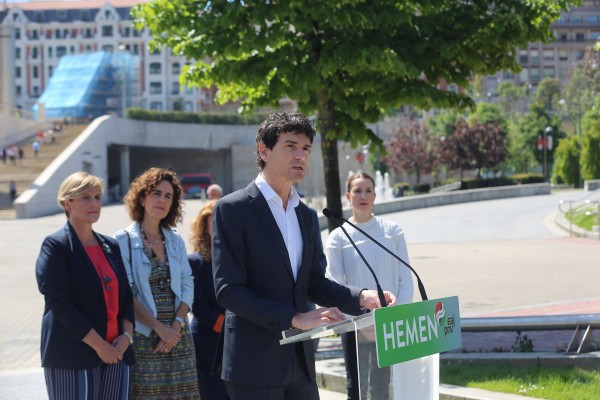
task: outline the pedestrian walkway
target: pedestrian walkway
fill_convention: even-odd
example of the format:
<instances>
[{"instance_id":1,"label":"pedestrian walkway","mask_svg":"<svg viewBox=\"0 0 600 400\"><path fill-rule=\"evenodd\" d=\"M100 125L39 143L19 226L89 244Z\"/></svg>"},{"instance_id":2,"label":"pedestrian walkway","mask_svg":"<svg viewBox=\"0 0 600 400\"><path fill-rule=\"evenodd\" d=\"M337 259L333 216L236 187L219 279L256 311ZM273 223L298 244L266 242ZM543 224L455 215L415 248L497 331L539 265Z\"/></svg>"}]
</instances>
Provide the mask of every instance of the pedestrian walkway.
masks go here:
<instances>
[{"instance_id":1,"label":"pedestrian walkway","mask_svg":"<svg viewBox=\"0 0 600 400\"><path fill-rule=\"evenodd\" d=\"M590 313L597 312L600 299L597 282L597 262L600 258L600 241L553 236L540 238L517 239L503 238L477 241L427 242L409 243L412 264L419 272L431 299L453 295L459 295L462 316L498 315L502 313L563 312L570 307ZM40 245L44 237L62 227L65 222L64 214L24 220L5 220L0 223L0 302L3 306L0 310L0 378L0 399L46 399L39 358L40 328L44 300L37 290L34 268ZM100 221L94 226L98 232L112 234L130 223L122 205L104 207ZM194 199L186 204L184 221L179 230L187 238L189 233L189 225L202 203ZM322 391L322 400L342 400L344 395ZM459 221L451 235L456 239L461 226ZM464 399L501 399L497 397L460 397ZM389 215L394 218L409 217L406 212ZM470 216L476 222L484 219L473 212ZM506 207L506 214L505 219L509 219L510 207ZM471 222L466 222L461 229L466 229ZM419 215L422 222L427 216Z\"/></svg>"}]
</instances>

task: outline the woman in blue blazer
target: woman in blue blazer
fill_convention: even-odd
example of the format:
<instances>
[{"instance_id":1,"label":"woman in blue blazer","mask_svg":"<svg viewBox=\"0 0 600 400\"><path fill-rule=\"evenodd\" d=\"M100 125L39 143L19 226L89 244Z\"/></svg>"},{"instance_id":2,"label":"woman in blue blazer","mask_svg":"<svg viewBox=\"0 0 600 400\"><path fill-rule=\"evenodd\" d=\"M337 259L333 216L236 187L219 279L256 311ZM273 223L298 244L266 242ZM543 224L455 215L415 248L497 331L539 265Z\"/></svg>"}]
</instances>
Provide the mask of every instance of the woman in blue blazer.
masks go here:
<instances>
[{"instance_id":1,"label":"woman in blue blazer","mask_svg":"<svg viewBox=\"0 0 600 400\"><path fill-rule=\"evenodd\" d=\"M114 239L94 232L91 225L99 219L102 203L103 182L98 178L83 172L78 172L66 178L59 189L58 198L59 205L63 208L68 220L64 228L46 237L36 263L36 276L39 290L45 297L45 306L42 324L41 353L49 399L127 399L129 390L129 366L134 363L134 355L130 346L133 336L133 298L122 261L119 247Z\"/></svg>"}]
</instances>

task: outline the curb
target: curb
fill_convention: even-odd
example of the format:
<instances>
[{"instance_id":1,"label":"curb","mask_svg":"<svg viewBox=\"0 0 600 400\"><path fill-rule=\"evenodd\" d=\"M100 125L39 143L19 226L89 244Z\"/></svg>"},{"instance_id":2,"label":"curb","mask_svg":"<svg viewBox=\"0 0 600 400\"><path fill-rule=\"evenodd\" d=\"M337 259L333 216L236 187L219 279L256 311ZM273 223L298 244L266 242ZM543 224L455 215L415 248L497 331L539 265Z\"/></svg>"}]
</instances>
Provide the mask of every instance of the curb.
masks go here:
<instances>
[{"instance_id":1,"label":"curb","mask_svg":"<svg viewBox=\"0 0 600 400\"><path fill-rule=\"evenodd\" d=\"M575 237L579 237L589 239L593 239L600 240L600 232L597 233L585 230L575 225L570 223L562 212L558 211L555 215L554 221L558 227Z\"/></svg>"}]
</instances>

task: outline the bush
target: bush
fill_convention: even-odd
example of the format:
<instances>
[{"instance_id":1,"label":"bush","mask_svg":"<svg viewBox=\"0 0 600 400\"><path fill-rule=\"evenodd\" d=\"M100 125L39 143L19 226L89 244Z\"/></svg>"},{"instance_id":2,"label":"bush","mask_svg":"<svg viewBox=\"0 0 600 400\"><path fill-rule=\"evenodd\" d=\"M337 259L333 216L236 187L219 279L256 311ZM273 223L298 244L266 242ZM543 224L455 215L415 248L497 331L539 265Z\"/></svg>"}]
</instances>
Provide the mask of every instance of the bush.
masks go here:
<instances>
[{"instance_id":1,"label":"bush","mask_svg":"<svg viewBox=\"0 0 600 400\"><path fill-rule=\"evenodd\" d=\"M499 178L484 179L470 178L466 178L462 180L462 184L460 190L484 188L494 187L515 185L517 183L509 177L497 177Z\"/></svg>"},{"instance_id":2,"label":"bush","mask_svg":"<svg viewBox=\"0 0 600 400\"><path fill-rule=\"evenodd\" d=\"M542 174L530 173L519 173L521 174L516 174L511 176L510 178L517 183L522 184L527 184L542 183L544 182L544 178Z\"/></svg>"},{"instance_id":3,"label":"bush","mask_svg":"<svg viewBox=\"0 0 600 400\"><path fill-rule=\"evenodd\" d=\"M419 184L421 185L417 185L413 186L413 190L415 194L424 194L429 193L431 186L430 184Z\"/></svg>"},{"instance_id":4,"label":"bush","mask_svg":"<svg viewBox=\"0 0 600 400\"><path fill-rule=\"evenodd\" d=\"M196 113L177 111L165 111L149 110L138 108L129 108L127 112L128 117L132 119L149 121L168 122L195 124L237 125L254 125L262 122L266 118L267 114L263 113L258 113L247 116L243 116L238 114L224 113Z\"/></svg>"}]
</instances>

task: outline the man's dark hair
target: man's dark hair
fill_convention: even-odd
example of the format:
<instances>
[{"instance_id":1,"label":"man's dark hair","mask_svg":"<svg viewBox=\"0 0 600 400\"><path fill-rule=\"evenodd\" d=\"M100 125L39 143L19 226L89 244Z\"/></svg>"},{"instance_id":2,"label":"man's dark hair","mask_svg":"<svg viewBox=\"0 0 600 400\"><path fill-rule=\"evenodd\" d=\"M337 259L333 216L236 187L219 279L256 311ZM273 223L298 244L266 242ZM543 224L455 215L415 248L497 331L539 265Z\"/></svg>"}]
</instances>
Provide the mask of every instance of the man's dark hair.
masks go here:
<instances>
[{"instance_id":1,"label":"man's dark hair","mask_svg":"<svg viewBox=\"0 0 600 400\"><path fill-rule=\"evenodd\" d=\"M303 134L308 137L312 145L314 137L316 133L314 127L308 118L303 114L296 112L289 112L284 111L280 112L273 112L259 125L256 137L256 141L257 165L261 171L264 169L265 163L260 156L258 149L258 144L263 143L269 150L273 149L282 133L294 132L298 134Z\"/></svg>"}]
</instances>

